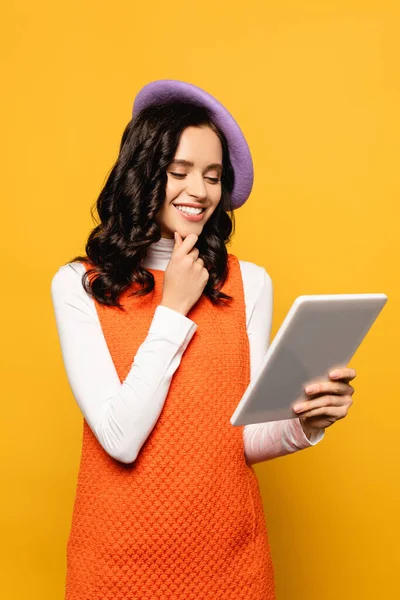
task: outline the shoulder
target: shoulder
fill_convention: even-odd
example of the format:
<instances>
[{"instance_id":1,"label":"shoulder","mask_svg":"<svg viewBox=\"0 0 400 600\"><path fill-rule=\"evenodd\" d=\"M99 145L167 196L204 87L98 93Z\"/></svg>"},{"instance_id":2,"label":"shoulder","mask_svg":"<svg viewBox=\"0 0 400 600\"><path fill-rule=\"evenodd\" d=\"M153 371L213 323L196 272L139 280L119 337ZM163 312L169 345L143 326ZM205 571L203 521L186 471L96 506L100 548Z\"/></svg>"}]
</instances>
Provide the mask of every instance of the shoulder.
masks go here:
<instances>
[{"instance_id":1,"label":"shoulder","mask_svg":"<svg viewBox=\"0 0 400 600\"><path fill-rule=\"evenodd\" d=\"M58 294L68 290L70 292L76 290L81 283L83 273L85 272L85 267L83 263L79 262L74 262L61 265L52 277L51 282L51 292Z\"/></svg>"},{"instance_id":2,"label":"shoulder","mask_svg":"<svg viewBox=\"0 0 400 600\"><path fill-rule=\"evenodd\" d=\"M273 286L271 277L265 268L252 262L242 260L238 260L242 275L244 290L252 292L252 295L259 295L263 289L266 290L272 294L272 290Z\"/></svg>"},{"instance_id":3,"label":"shoulder","mask_svg":"<svg viewBox=\"0 0 400 600\"><path fill-rule=\"evenodd\" d=\"M252 262L239 260L241 270L246 310L246 321L248 333L254 336L255 330L260 332L265 330L265 325L271 322L273 306L273 289L272 280L265 268Z\"/></svg>"},{"instance_id":4,"label":"shoulder","mask_svg":"<svg viewBox=\"0 0 400 600\"><path fill-rule=\"evenodd\" d=\"M264 267L249 261L239 260L235 255L231 255L238 262L241 272L246 310L247 323L248 327L257 304L261 306L263 310L271 311L273 303L273 286L271 277Z\"/></svg>"},{"instance_id":5,"label":"shoulder","mask_svg":"<svg viewBox=\"0 0 400 600\"><path fill-rule=\"evenodd\" d=\"M60 266L52 277L50 289L53 302L57 307L67 303L71 307L88 310L92 311L94 307L94 302L92 297L88 294L83 286L82 277L86 270L84 264L80 262L73 262Z\"/></svg>"}]
</instances>

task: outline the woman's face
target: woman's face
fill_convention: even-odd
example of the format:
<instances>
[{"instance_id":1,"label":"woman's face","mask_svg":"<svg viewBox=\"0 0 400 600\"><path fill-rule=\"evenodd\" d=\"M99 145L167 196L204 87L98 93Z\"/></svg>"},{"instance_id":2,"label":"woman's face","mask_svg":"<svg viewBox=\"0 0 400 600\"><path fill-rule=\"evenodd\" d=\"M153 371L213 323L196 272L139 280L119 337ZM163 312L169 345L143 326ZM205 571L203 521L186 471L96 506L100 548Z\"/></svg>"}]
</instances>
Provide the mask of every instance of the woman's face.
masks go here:
<instances>
[{"instance_id":1,"label":"woman's face","mask_svg":"<svg viewBox=\"0 0 400 600\"><path fill-rule=\"evenodd\" d=\"M182 132L177 150L173 160L167 168L167 180L165 200L157 216L157 221L161 230L161 236L165 238L173 238L175 230L184 238L190 233L194 233L199 237L205 224L210 218L221 199L222 147L219 138L209 126L197 127L189 126Z\"/></svg>"}]
</instances>

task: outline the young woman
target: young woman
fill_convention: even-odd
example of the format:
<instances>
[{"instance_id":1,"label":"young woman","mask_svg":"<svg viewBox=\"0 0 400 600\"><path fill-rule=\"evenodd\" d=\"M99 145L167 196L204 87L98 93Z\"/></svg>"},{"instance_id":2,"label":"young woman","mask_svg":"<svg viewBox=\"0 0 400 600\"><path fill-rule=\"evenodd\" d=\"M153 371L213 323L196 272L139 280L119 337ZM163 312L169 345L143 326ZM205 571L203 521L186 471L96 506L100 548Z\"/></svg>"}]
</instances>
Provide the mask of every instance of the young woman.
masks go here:
<instances>
[{"instance_id":1,"label":"young woman","mask_svg":"<svg viewBox=\"0 0 400 600\"><path fill-rule=\"evenodd\" d=\"M233 428L229 419L267 351L272 319L272 284L264 268L227 253L226 246L234 230L234 210L246 202L253 184L253 166L247 143L236 121L215 98L193 84L163 79L146 85L136 97L132 118L124 132L116 162L96 203L100 222L89 235L85 253L60 268L53 277L51 289L63 357L70 385L83 415L83 444L71 529L67 547L66 600L201 599L269 600L275 598L272 564L259 487L252 464L310 447L322 439L325 428L346 415L352 402L354 370L344 368L318 384L300 408L296 419Z\"/></svg>"}]
</instances>

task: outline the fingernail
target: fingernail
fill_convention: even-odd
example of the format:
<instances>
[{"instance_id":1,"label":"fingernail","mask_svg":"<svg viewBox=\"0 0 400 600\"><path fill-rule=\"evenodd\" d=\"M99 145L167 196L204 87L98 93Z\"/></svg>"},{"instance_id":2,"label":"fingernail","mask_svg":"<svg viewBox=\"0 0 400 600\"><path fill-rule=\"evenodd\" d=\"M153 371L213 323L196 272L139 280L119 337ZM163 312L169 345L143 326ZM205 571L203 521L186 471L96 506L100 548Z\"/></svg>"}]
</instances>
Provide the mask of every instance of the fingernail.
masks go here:
<instances>
[{"instance_id":1,"label":"fingernail","mask_svg":"<svg viewBox=\"0 0 400 600\"><path fill-rule=\"evenodd\" d=\"M315 385L310 385L305 388L305 391L307 394L316 392L317 388Z\"/></svg>"},{"instance_id":2,"label":"fingernail","mask_svg":"<svg viewBox=\"0 0 400 600\"><path fill-rule=\"evenodd\" d=\"M303 405L301 404L297 405L295 405L293 409L296 412L301 412L303 409Z\"/></svg>"},{"instance_id":3,"label":"fingernail","mask_svg":"<svg viewBox=\"0 0 400 600\"><path fill-rule=\"evenodd\" d=\"M335 378L339 377L340 373L339 371L335 370L331 372L330 375L331 378Z\"/></svg>"}]
</instances>

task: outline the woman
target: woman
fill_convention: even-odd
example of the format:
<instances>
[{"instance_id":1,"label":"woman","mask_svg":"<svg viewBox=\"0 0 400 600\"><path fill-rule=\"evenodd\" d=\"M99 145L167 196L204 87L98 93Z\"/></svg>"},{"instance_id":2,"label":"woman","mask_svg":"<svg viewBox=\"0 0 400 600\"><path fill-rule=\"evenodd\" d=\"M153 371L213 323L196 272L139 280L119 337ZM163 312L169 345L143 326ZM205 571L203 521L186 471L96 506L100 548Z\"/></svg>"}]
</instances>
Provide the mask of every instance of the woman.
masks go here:
<instances>
[{"instance_id":1,"label":"woman","mask_svg":"<svg viewBox=\"0 0 400 600\"><path fill-rule=\"evenodd\" d=\"M101 223L91 232L86 247L87 256L78 256L58 270L52 281L52 295L62 350L70 385L84 417L82 453L67 556L66 600L178 598L267 600L275 598L273 572L260 492L252 464L312 446L322 438L326 427L345 416L352 402L354 370L343 368L310 390L295 419L233 428L229 420L267 349L271 325L272 285L264 268L227 254L226 245L234 231L234 210L246 202L253 184L253 167L247 143L236 121L217 100L193 84L163 79L146 85L136 97L132 119L123 133L119 155L96 204Z\"/></svg>"}]
</instances>

